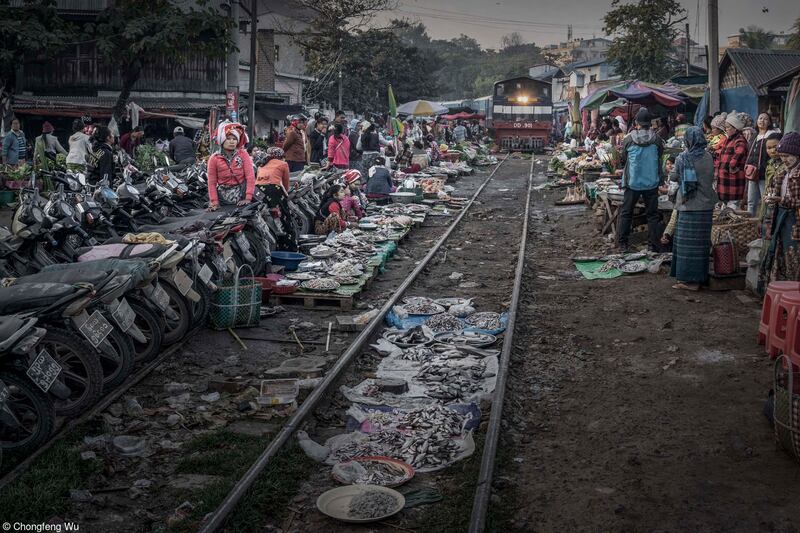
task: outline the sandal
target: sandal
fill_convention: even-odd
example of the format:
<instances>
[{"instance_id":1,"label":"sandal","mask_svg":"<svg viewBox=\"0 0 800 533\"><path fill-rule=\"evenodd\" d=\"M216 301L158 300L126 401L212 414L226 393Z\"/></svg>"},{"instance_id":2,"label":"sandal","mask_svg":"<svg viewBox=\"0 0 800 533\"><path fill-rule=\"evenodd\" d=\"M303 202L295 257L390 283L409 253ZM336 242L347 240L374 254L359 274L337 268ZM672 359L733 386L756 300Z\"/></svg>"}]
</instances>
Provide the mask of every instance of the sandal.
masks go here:
<instances>
[{"instance_id":1,"label":"sandal","mask_svg":"<svg viewBox=\"0 0 800 533\"><path fill-rule=\"evenodd\" d=\"M680 290L686 290L695 292L700 290L700 286L696 285L692 286L682 282L679 282L672 286L673 289Z\"/></svg>"}]
</instances>

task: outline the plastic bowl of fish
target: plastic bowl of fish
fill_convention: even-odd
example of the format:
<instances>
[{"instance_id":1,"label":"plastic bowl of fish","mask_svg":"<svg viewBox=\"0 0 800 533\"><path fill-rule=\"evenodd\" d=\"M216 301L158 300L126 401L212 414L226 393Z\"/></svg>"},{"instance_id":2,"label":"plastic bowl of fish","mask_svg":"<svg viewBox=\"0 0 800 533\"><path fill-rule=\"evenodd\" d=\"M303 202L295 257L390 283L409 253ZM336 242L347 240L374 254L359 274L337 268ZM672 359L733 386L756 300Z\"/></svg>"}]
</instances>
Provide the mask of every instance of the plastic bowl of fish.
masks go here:
<instances>
[{"instance_id":1,"label":"plastic bowl of fish","mask_svg":"<svg viewBox=\"0 0 800 533\"><path fill-rule=\"evenodd\" d=\"M341 286L338 282L330 278L315 278L315 279L304 281L300 285L302 289L312 291L332 291L337 289Z\"/></svg>"},{"instance_id":2,"label":"plastic bowl of fish","mask_svg":"<svg viewBox=\"0 0 800 533\"><path fill-rule=\"evenodd\" d=\"M353 523L365 523L385 520L403 509L405 502L404 496L393 489L377 485L348 485L329 490L319 496L316 503L319 510L324 514L330 517L341 521Z\"/></svg>"},{"instance_id":3,"label":"plastic bowl of fish","mask_svg":"<svg viewBox=\"0 0 800 533\"><path fill-rule=\"evenodd\" d=\"M406 330L388 329L384 331L383 338L396 345L402 348L409 348L428 344L434 340L433 336L421 326L417 326Z\"/></svg>"},{"instance_id":4,"label":"plastic bowl of fish","mask_svg":"<svg viewBox=\"0 0 800 533\"><path fill-rule=\"evenodd\" d=\"M478 312L466 317L465 322L470 326L484 330L497 330L502 328L502 324L500 318L500 314L493 312Z\"/></svg>"},{"instance_id":5,"label":"plastic bowl of fish","mask_svg":"<svg viewBox=\"0 0 800 533\"><path fill-rule=\"evenodd\" d=\"M349 485L353 484L362 485L377 485L387 487L397 487L407 482L414 477L414 469L408 463L392 458L384 456L369 456L365 457L356 457L350 460L338 463L333 466L332 473L333 478L340 483Z\"/></svg>"},{"instance_id":6,"label":"plastic bowl of fish","mask_svg":"<svg viewBox=\"0 0 800 533\"><path fill-rule=\"evenodd\" d=\"M310 249L309 254L316 259L323 259L331 257L336 254L336 250L328 246L324 245L317 245Z\"/></svg>"},{"instance_id":7,"label":"plastic bowl of fish","mask_svg":"<svg viewBox=\"0 0 800 533\"><path fill-rule=\"evenodd\" d=\"M420 302L413 303L406 303L401 307L410 315L414 315L427 316L439 314L445 312L445 308L440 305L434 303Z\"/></svg>"},{"instance_id":8,"label":"plastic bowl of fish","mask_svg":"<svg viewBox=\"0 0 800 533\"><path fill-rule=\"evenodd\" d=\"M306 281L314 279L318 277L313 274L309 272L288 272L285 277L291 280Z\"/></svg>"},{"instance_id":9,"label":"plastic bowl of fish","mask_svg":"<svg viewBox=\"0 0 800 533\"><path fill-rule=\"evenodd\" d=\"M442 313L431 316L424 324L435 333L462 331L463 327L463 324L460 319L447 313Z\"/></svg>"},{"instance_id":10,"label":"plastic bowl of fish","mask_svg":"<svg viewBox=\"0 0 800 533\"><path fill-rule=\"evenodd\" d=\"M472 299L461 298L455 297L449 298L442 298L433 300L433 302L446 308L457 305L468 305L472 303Z\"/></svg>"}]
</instances>

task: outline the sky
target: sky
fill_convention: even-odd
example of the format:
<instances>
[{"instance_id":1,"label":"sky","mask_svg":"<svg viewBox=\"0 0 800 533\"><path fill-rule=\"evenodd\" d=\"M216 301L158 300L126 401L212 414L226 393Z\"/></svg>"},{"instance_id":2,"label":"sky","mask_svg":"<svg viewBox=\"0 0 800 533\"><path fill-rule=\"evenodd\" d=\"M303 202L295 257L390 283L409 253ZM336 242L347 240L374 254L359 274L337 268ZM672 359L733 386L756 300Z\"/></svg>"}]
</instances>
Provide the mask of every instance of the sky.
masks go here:
<instances>
[{"instance_id":1,"label":"sky","mask_svg":"<svg viewBox=\"0 0 800 533\"><path fill-rule=\"evenodd\" d=\"M611 0L398 0L397 10L381 13L376 22L402 17L424 23L433 38L448 39L463 33L476 39L486 48L498 48L502 36L515 31L521 34L526 42L534 42L540 46L567 40L567 24L572 24L574 37L604 36L602 18L611 6ZM777 33L790 31L791 26L800 15L800 0L718 0L720 45L725 45L728 35L739 33L737 29L753 24ZM707 0L681 0L680 2L687 11L691 37L702 45L707 43Z\"/></svg>"}]
</instances>

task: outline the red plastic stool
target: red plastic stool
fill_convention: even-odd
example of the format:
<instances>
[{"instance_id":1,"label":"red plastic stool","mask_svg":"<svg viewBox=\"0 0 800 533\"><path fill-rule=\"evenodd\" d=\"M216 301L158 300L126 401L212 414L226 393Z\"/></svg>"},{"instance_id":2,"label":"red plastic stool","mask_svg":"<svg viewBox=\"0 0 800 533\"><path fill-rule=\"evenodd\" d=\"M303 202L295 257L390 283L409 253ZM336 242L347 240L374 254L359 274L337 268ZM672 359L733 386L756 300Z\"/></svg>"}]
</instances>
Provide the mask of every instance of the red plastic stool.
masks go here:
<instances>
[{"instance_id":1,"label":"red plastic stool","mask_svg":"<svg viewBox=\"0 0 800 533\"><path fill-rule=\"evenodd\" d=\"M787 330L791 322L796 322L798 314L800 311L800 294L783 293L775 306L775 311L770 318L770 325L766 348L770 358L775 359L780 353L788 353L787 347L788 337Z\"/></svg>"},{"instance_id":2,"label":"red plastic stool","mask_svg":"<svg viewBox=\"0 0 800 533\"><path fill-rule=\"evenodd\" d=\"M782 295L788 293L796 293L800 294L800 282L788 281L776 281L770 283L767 288L762 307L761 319L760 320L757 340L758 344L768 345L767 341L769 336L770 322L771 317L775 315L778 303Z\"/></svg>"}]
</instances>

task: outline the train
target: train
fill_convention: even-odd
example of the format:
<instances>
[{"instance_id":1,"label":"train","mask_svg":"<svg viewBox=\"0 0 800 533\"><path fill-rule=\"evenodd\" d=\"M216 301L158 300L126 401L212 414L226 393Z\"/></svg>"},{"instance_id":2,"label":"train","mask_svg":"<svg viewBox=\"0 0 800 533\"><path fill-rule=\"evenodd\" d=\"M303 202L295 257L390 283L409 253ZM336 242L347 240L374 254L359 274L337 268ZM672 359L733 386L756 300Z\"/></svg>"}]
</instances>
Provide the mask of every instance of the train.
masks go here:
<instances>
[{"instance_id":1,"label":"train","mask_svg":"<svg viewBox=\"0 0 800 533\"><path fill-rule=\"evenodd\" d=\"M504 150L517 151L542 151L545 146L549 145L552 128L552 99L550 83L525 76L496 81L493 87L491 118L487 119L487 126L493 134L496 143Z\"/></svg>"},{"instance_id":2,"label":"train","mask_svg":"<svg viewBox=\"0 0 800 533\"><path fill-rule=\"evenodd\" d=\"M553 120L551 83L526 76L521 76L494 82L492 95L474 99L440 103L451 108L462 108L467 107L486 116L486 125L498 145L504 150L517 151L541 151L545 146L550 145Z\"/></svg>"}]
</instances>

